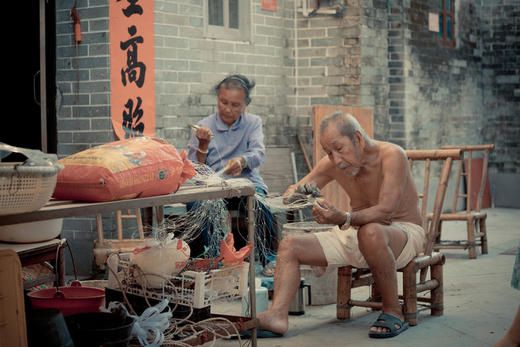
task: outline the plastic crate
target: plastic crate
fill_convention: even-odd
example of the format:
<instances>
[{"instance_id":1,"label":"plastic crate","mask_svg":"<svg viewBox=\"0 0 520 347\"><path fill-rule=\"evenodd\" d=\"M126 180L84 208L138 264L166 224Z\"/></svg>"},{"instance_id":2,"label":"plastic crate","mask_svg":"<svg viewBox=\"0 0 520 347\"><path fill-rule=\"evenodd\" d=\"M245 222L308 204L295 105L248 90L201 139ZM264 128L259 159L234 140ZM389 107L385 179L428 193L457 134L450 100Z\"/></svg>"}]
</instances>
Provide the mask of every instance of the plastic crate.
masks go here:
<instances>
[{"instance_id":1,"label":"plastic crate","mask_svg":"<svg viewBox=\"0 0 520 347\"><path fill-rule=\"evenodd\" d=\"M212 301L220 299L231 298L238 298L247 294L248 282L248 276L249 262L244 262L239 265L214 269L207 271L193 271L189 270L181 272L179 275L169 277L165 282L162 288L146 288L141 285L141 281L135 276L136 272L132 267L128 256L114 254L109 257L108 262L109 271L108 288L122 291L126 293L132 294L154 299L161 300L167 299L172 303L176 303L188 306L198 309L210 306Z\"/></svg>"}]
</instances>

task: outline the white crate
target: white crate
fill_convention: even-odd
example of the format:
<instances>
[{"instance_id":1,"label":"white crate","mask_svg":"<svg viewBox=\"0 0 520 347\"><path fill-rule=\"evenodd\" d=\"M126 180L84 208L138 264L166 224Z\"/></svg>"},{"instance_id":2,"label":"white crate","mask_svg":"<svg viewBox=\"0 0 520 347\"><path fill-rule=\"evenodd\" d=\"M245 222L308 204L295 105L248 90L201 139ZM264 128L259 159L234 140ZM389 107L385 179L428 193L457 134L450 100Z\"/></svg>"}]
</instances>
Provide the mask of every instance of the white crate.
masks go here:
<instances>
[{"instance_id":1,"label":"white crate","mask_svg":"<svg viewBox=\"0 0 520 347\"><path fill-rule=\"evenodd\" d=\"M248 282L248 276L249 262L244 262L239 265L214 269L206 272L190 271L185 271L176 276L169 277L162 288L143 288L140 284L141 282L133 275L136 273L130 264L129 259L123 256L114 254L108 258L108 265L110 269L107 288L118 290L128 293L159 300L167 299L172 303L177 303L199 309L210 306L211 302L218 299L233 298L238 298L247 294Z\"/></svg>"}]
</instances>

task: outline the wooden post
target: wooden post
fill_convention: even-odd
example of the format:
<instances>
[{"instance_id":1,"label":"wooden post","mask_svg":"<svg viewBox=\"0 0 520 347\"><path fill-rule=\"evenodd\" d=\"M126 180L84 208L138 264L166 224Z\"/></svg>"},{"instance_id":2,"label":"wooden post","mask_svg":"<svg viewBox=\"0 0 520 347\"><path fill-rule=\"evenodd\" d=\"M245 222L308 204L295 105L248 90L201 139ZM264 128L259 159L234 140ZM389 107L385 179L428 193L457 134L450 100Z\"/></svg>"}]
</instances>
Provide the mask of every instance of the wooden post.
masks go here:
<instances>
[{"instance_id":1,"label":"wooden post","mask_svg":"<svg viewBox=\"0 0 520 347\"><path fill-rule=\"evenodd\" d=\"M406 321L412 326L417 325L417 275L415 269L415 264L412 260L403 270L403 311Z\"/></svg>"},{"instance_id":2,"label":"wooden post","mask_svg":"<svg viewBox=\"0 0 520 347\"><path fill-rule=\"evenodd\" d=\"M457 202L459 198L461 195L459 191L460 189L460 182L462 178L463 172L463 163L464 161L462 157L459 163L457 173L457 177L455 189L455 193L453 198L452 213L456 213L457 211Z\"/></svg>"},{"instance_id":3,"label":"wooden post","mask_svg":"<svg viewBox=\"0 0 520 347\"><path fill-rule=\"evenodd\" d=\"M122 214L121 210L117 210L116 213L117 232L117 237L120 242L123 238L122 231Z\"/></svg>"},{"instance_id":4,"label":"wooden post","mask_svg":"<svg viewBox=\"0 0 520 347\"><path fill-rule=\"evenodd\" d=\"M479 212L481 207L482 199L486 185L487 175L488 169L489 151L486 149L484 152L483 162L482 167L483 165L481 179L478 196L476 203L476 208L474 209L478 212Z\"/></svg>"},{"instance_id":5,"label":"wooden post","mask_svg":"<svg viewBox=\"0 0 520 347\"><path fill-rule=\"evenodd\" d=\"M98 244L103 245L104 243L104 234L102 222L102 215L100 214L96 214L96 221L98 237Z\"/></svg>"},{"instance_id":6,"label":"wooden post","mask_svg":"<svg viewBox=\"0 0 520 347\"><path fill-rule=\"evenodd\" d=\"M485 216L479 219L479 229L482 235L481 240L481 250L482 254L487 254L488 252L487 234L486 225L486 220L487 216Z\"/></svg>"},{"instance_id":7,"label":"wooden post","mask_svg":"<svg viewBox=\"0 0 520 347\"><path fill-rule=\"evenodd\" d=\"M472 163L473 161L472 150L468 151L467 163L468 167L466 171L466 213L470 213L471 209L472 209L471 204L472 190Z\"/></svg>"},{"instance_id":8,"label":"wooden post","mask_svg":"<svg viewBox=\"0 0 520 347\"><path fill-rule=\"evenodd\" d=\"M467 245L470 259L474 259L478 256L477 255L475 244L475 220L473 216L474 215L469 215L468 214L466 223L467 225ZM468 203L469 205L469 200Z\"/></svg>"},{"instance_id":9,"label":"wooden post","mask_svg":"<svg viewBox=\"0 0 520 347\"><path fill-rule=\"evenodd\" d=\"M444 261L440 262L442 263L436 264L431 266L431 278L438 281L438 286L431 291L431 315L435 315L438 316L443 314L443 273L442 269Z\"/></svg>"},{"instance_id":10,"label":"wooden post","mask_svg":"<svg viewBox=\"0 0 520 347\"><path fill-rule=\"evenodd\" d=\"M256 320L256 299L255 266L255 248L254 246L250 253L249 258L250 265L249 268L249 294L250 312L251 320ZM254 244L255 240L255 215L254 211L255 199L254 195L247 197L247 204L248 226L248 240ZM251 338L251 342L253 347L257 347L257 330L256 326L252 329Z\"/></svg>"},{"instance_id":11,"label":"wooden post","mask_svg":"<svg viewBox=\"0 0 520 347\"><path fill-rule=\"evenodd\" d=\"M352 266L343 266L338 268L337 291L337 319L350 319L350 311L351 307L350 304L351 296L352 274Z\"/></svg>"},{"instance_id":12,"label":"wooden post","mask_svg":"<svg viewBox=\"0 0 520 347\"><path fill-rule=\"evenodd\" d=\"M144 239L144 233L142 219L141 213L141 209L140 208L136 208L135 210L135 214L137 225L139 236L140 239Z\"/></svg>"}]
</instances>

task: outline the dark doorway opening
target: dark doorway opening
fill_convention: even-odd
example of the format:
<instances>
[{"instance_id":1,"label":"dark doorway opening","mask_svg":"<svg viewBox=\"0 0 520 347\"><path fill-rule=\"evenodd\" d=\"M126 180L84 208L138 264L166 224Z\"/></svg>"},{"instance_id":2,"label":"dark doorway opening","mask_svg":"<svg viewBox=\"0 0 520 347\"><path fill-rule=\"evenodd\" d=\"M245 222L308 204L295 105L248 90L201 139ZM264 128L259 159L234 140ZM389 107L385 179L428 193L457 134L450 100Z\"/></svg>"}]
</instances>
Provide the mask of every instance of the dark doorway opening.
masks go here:
<instances>
[{"instance_id":1,"label":"dark doorway opening","mask_svg":"<svg viewBox=\"0 0 520 347\"><path fill-rule=\"evenodd\" d=\"M18 147L44 150L49 153L57 153L56 90L56 25L55 0L40 0L38 1L27 1L9 5L13 14L17 13L21 19L20 23L23 28L13 27L19 35L13 32L8 35L8 49L12 57L9 61L9 73L12 77L11 90L6 94L13 96L6 101L11 105L9 114L5 116L3 124L0 128L0 141ZM41 65L42 59L40 52L40 36L45 30L45 59L44 70ZM40 83L43 73L45 77L45 103L41 99L41 87ZM40 20L40 4L45 7L45 13L44 20ZM42 122L42 106L46 109L44 122ZM47 128L42 135L42 126Z\"/></svg>"}]
</instances>

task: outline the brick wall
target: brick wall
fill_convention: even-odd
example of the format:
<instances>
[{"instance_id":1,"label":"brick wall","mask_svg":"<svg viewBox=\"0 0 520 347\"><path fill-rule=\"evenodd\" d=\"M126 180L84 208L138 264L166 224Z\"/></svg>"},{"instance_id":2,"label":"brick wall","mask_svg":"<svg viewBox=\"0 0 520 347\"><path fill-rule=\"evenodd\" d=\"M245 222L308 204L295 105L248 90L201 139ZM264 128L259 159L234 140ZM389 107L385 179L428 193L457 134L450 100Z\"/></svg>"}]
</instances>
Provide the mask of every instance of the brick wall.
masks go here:
<instances>
[{"instance_id":1,"label":"brick wall","mask_svg":"<svg viewBox=\"0 0 520 347\"><path fill-rule=\"evenodd\" d=\"M387 32L388 56L387 70L388 76L388 105L386 134L386 138L390 141L406 148L405 117L405 105L404 88L406 79L405 74L405 62L406 58L405 54L404 31L403 20L404 16L402 2L398 1L391 3L387 10L388 20L388 34Z\"/></svg>"},{"instance_id":2,"label":"brick wall","mask_svg":"<svg viewBox=\"0 0 520 347\"><path fill-rule=\"evenodd\" d=\"M156 43L156 78L157 136L164 138L179 148L185 148L190 134L187 124L193 123L215 111L216 107L216 96L212 88L223 78L230 73L241 73L257 82L252 94L253 100L247 110L261 116L264 123L265 140L268 145L284 145L288 143L287 137L282 136L288 114L288 96L292 94L286 79L292 74L292 68L286 66L290 53L288 43L292 35L293 19L292 2L279 2L277 12L261 10L260 1L254 1L252 5L252 37L251 42L240 42L206 39L203 34L203 2L167 1L156 1L156 23L155 27Z\"/></svg>"},{"instance_id":3,"label":"brick wall","mask_svg":"<svg viewBox=\"0 0 520 347\"><path fill-rule=\"evenodd\" d=\"M361 92L361 106L371 108L374 113L374 137L380 140L388 140L390 136L390 120L388 116L389 73L388 64L390 58L396 58L389 53L388 36L388 25L387 0L372 0L370 1L362 1L361 16L361 51L357 54L351 53L356 64L352 64L353 69L360 65L359 87Z\"/></svg>"},{"instance_id":4,"label":"brick wall","mask_svg":"<svg viewBox=\"0 0 520 347\"><path fill-rule=\"evenodd\" d=\"M502 173L520 174L520 153L518 149L520 140L520 59L520 26L518 20L520 13L520 1L516 0L495 1L483 2L481 13L483 64L482 69L483 83L486 87L483 94L483 112L486 120L483 135L486 141L495 143L496 148L491 157L491 170Z\"/></svg>"},{"instance_id":5,"label":"brick wall","mask_svg":"<svg viewBox=\"0 0 520 347\"><path fill-rule=\"evenodd\" d=\"M78 152L91 146L108 142L113 140L110 118L109 48L108 33L108 4L104 1L77 1L80 12L83 42L76 49L73 39L73 28L70 10L73 4L70 0L56 3L57 11L56 15L57 49L57 81L58 91L57 103L58 155L63 156Z\"/></svg>"},{"instance_id":6,"label":"brick wall","mask_svg":"<svg viewBox=\"0 0 520 347\"><path fill-rule=\"evenodd\" d=\"M389 40L393 39L396 43L392 48L399 49L398 53L392 52L389 67L392 75L392 70L400 76L390 76L390 104L389 113L393 121L404 121L404 132L394 131L393 135L409 149L422 148L438 148L443 145L452 144L474 144L481 143L482 115L480 111L482 104L482 89L480 76L481 58L474 48L475 43L471 41L470 32L478 28L475 7L467 1L458 1L456 17L456 47L447 47L440 44L437 32L429 31L429 12L437 12L438 1L403 1L399 6L395 5L392 9L393 20L391 25L395 27L389 33Z\"/></svg>"},{"instance_id":7,"label":"brick wall","mask_svg":"<svg viewBox=\"0 0 520 347\"><path fill-rule=\"evenodd\" d=\"M518 15L519 0L509 0L482 2L467 0L456 1L455 26L455 47L446 47L439 44L437 33L428 30L428 14L437 11L438 1L423 1L403 0L391 2L389 17L388 45L389 101L390 140L403 145L407 148L436 148L442 145L453 144L459 145L470 144L495 143L497 149L491 154L490 172L518 172L520 164L517 148L520 131L520 119L517 113L520 96L520 81L517 57L519 52L518 39L518 26L515 19Z\"/></svg>"},{"instance_id":8,"label":"brick wall","mask_svg":"<svg viewBox=\"0 0 520 347\"><path fill-rule=\"evenodd\" d=\"M299 134L305 143L307 153L312 156L312 105L342 105L361 106L361 90L360 86L361 74L361 9L359 0L345 1L346 11L338 16L323 14L317 14L306 17L298 12L297 19L296 44L292 43L292 56L295 60L295 69L291 83L295 86L294 93L293 106L290 113L290 121L286 130L291 138ZM300 150L296 148L295 152L298 164L304 162ZM306 167L299 165L298 170L300 178L308 172Z\"/></svg>"}]
</instances>

